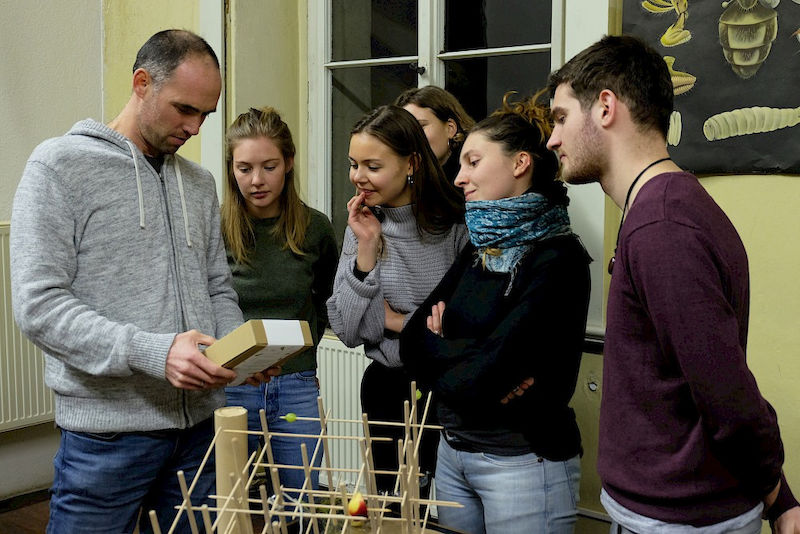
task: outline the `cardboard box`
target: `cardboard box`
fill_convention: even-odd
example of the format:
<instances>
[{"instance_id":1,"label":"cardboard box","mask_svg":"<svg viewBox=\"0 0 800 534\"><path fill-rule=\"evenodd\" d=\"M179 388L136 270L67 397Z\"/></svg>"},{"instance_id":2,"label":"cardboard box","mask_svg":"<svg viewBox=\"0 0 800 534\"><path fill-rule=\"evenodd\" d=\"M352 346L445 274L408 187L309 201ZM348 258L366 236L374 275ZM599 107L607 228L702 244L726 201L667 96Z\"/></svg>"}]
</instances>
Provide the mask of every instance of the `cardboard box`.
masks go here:
<instances>
[{"instance_id":1,"label":"cardboard box","mask_svg":"<svg viewBox=\"0 0 800 534\"><path fill-rule=\"evenodd\" d=\"M240 385L254 373L275 365L280 365L306 348L314 345L308 322L299 320L264 319L260 320L254 319L247 322L205 349L205 355L219 365L237 371L237 378L229 385Z\"/></svg>"}]
</instances>

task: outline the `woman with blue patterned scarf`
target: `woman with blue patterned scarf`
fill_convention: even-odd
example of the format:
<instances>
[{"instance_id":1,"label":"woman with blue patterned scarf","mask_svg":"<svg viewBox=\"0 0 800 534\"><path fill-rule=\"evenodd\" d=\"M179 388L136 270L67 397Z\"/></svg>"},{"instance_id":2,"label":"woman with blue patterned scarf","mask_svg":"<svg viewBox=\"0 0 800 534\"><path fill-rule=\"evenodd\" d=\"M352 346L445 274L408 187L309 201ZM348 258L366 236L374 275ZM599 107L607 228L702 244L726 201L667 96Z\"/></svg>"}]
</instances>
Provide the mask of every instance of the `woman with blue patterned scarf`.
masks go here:
<instances>
[{"instance_id":1,"label":"woman with blue patterned scarf","mask_svg":"<svg viewBox=\"0 0 800 534\"><path fill-rule=\"evenodd\" d=\"M511 104L507 93L502 108L476 125L470 132L461 151L461 169L455 181L465 195L470 244L402 331L399 349L404 365L421 383L435 392L438 418L444 427L439 446L436 474L437 499L462 503L462 509L439 506L439 520L443 525L472 533L573 533L577 514L581 443L573 410L568 405L575 389L582 350L590 290L589 256L570 226L566 188L557 178L558 160L545 146L551 127L548 107L537 102L539 95Z\"/></svg>"}]
</instances>

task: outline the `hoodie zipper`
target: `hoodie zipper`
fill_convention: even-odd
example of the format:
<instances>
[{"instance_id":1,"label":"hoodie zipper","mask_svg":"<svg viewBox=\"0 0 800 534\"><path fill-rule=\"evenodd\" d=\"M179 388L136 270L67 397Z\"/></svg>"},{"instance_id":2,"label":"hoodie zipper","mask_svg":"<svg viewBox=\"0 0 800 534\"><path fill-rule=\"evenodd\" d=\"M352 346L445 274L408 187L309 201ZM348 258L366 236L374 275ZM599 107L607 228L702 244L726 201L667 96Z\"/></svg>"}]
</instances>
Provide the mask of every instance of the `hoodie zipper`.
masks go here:
<instances>
[{"instance_id":1,"label":"hoodie zipper","mask_svg":"<svg viewBox=\"0 0 800 534\"><path fill-rule=\"evenodd\" d=\"M186 331L185 316L178 266L178 256L175 243L175 236L173 230L172 216L169 203L167 186L165 176L165 170L168 166L165 161L158 175L160 180L161 186L162 197L166 214L166 220L167 228L170 239L172 258L170 268L175 281L175 294L178 305L177 309L179 314L178 321L182 332ZM188 400L185 390L180 389L181 408L184 421L184 425L188 427L191 422L188 411Z\"/></svg>"}]
</instances>

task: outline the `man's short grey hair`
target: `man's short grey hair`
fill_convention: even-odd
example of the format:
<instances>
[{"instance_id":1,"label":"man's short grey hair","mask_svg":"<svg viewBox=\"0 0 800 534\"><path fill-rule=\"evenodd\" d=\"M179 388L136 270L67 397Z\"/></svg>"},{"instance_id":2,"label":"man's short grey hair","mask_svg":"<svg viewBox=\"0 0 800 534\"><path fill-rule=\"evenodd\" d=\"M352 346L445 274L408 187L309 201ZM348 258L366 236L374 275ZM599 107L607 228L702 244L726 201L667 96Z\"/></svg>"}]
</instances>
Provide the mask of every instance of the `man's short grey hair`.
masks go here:
<instances>
[{"instance_id":1,"label":"man's short grey hair","mask_svg":"<svg viewBox=\"0 0 800 534\"><path fill-rule=\"evenodd\" d=\"M215 53L209 44L201 37L189 31L183 30L172 29L159 32L150 37L138 52L133 67L133 72L140 68L146 70L150 75L155 87L159 87L170 78L174 71L188 56L195 55L210 57L219 69L219 62Z\"/></svg>"}]
</instances>

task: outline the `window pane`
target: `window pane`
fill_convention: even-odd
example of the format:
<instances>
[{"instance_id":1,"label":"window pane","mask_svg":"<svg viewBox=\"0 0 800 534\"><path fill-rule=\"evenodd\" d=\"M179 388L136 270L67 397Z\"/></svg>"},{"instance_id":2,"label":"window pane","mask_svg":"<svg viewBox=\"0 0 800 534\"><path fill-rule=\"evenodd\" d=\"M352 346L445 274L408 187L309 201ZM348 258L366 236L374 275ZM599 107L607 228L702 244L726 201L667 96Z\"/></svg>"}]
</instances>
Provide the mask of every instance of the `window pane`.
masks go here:
<instances>
[{"instance_id":1,"label":"window pane","mask_svg":"<svg viewBox=\"0 0 800 534\"><path fill-rule=\"evenodd\" d=\"M351 129L360 118L369 111L381 105L391 104L400 93L417 85L417 73L404 64L387 66L339 69L333 70L332 83L331 127L332 133L331 158L332 209L332 222L340 246L347 223L346 203L353 195L354 189L349 180L349 165L348 154Z\"/></svg>"},{"instance_id":2,"label":"window pane","mask_svg":"<svg viewBox=\"0 0 800 534\"><path fill-rule=\"evenodd\" d=\"M417 0L332 0L332 61L338 61L412 55L417 55Z\"/></svg>"},{"instance_id":3,"label":"window pane","mask_svg":"<svg viewBox=\"0 0 800 534\"><path fill-rule=\"evenodd\" d=\"M447 0L445 15L445 52L453 51L547 43L551 41L552 0Z\"/></svg>"},{"instance_id":4,"label":"window pane","mask_svg":"<svg viewBox=\"0 0 800 534\"><path fill-rule=\"evenodd\" d=\"M503 95L508 91L517 91L520 97L531 96L537 91L545 86L550 70L550 54L546 52L446 61L445 87L458 98L469 114L477 121L485 117L501 105Z\"/></svg>"}]
</instances>

